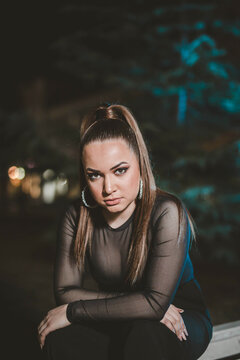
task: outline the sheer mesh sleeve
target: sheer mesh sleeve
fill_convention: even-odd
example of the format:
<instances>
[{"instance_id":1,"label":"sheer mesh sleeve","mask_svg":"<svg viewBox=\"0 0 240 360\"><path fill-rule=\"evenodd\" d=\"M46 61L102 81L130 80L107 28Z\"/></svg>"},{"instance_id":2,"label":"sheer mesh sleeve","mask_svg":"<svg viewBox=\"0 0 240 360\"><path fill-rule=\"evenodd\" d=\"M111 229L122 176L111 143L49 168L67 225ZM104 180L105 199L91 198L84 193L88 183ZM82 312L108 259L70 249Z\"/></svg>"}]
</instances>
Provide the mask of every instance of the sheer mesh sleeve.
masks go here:
<instances>
[{"instance_id":1,"label":"sheer mesh sleeve","mask_svg":"<svg viewBox=\"0 0 240 360\"><path fill-rule=\"evenodd\" d=\"M148 260L144 272L144 286L143 290L129 293L109 298L90 300L82 300L69 303L67 309L67 317L70 322L79 322L82 320L90 320L97 321L139 319L157 319L161 320L167 310L173 299L182 275L186 259L189 244L188 223L185 211L183 211L183 229L180 235L180 241L178 242L179 215L177 205L171 199L158 204L157 208L151 244L148 255Z\"/></svg>"},{"instance_id":2,"label":"sheer mesh sleeve","mask_svg":"<svg viewBox=\"0 0 240 360\"><path fill-rule=\"evenodd\" d=\"M54 268L54 293L56 304L57 306L79 300L98 299L115 296L123 294L122 292L109 292L89 290L83 288L83 279L84 273L78 269L74 261L71 249L73 245L73 238L75 237L77 229L77 213L75 205L69 205L60 220L58 229L56 249Z\"/></svg>"}]
</instances>

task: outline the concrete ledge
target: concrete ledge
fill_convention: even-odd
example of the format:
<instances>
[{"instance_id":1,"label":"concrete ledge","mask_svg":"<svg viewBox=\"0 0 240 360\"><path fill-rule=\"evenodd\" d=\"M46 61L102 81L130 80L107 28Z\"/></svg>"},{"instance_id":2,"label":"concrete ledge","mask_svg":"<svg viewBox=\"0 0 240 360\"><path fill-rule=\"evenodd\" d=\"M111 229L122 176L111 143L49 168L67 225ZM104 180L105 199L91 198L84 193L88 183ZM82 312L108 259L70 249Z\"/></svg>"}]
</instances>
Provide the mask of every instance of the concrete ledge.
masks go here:
<instances>
[{"instance_id":1,"label":"concrete ledge","mask_svg":"<svg viewBox=\"0 0 240 360\"><path fill-rule=\"evenodd\" d=\"M230 356L239 355L238 357L240 360L240 321L236 321L218 325L213 327L213 336L211 341L207 349L204 353L198 360L212 360L223 359Z\"/></svg>"}]
</instances>

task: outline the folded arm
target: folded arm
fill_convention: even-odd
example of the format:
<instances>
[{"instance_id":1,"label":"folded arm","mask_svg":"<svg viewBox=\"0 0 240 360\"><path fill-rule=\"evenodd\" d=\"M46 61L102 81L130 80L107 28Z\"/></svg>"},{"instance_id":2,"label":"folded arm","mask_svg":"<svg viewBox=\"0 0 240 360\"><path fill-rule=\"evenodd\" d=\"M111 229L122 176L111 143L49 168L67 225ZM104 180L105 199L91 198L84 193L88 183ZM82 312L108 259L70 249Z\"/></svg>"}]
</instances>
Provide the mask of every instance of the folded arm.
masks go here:
<instances>
[{"instance_id":1,"label":"folded arm","mask_svg":"<svg viewBox=\"0 0 240 360\"><path fill-rule=\"evenodd\" d=\"M148 256L149 258L145 271L145 283L144 290L107 297L91 299L82 299L70 302L67 308L67 316L69 321L73 323L83 320L89 320L98 321L140 319L162 319L174 297L182 275L186 259L189 243L189 229L186 214L183 210L183 228L178 242L179 216L176 204L172 200L168 200L158 205L158 218L154 226L152 241ZM72 274L76 271L73 267ZM78 273L78 282L80 277Z\"/></svg>"}]
</instances>

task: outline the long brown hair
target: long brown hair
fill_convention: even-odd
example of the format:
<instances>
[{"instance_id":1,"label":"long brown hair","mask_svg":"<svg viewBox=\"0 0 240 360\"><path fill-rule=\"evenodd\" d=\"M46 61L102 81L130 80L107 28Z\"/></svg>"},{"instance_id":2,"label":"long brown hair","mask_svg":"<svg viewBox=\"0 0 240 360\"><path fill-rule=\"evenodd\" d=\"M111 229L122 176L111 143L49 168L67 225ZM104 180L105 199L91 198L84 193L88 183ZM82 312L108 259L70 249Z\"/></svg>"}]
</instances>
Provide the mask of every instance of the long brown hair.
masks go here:
<instances>
[{"instance_id":1,"label":"long brown hair","mask_svg":"<svg viewBox=\"0 0 240 360\"><path fill-rule=\"evenodd\" d=\"M82 120L80 130L79 165L79 171L80 193L87 186L82 160L82 153L84 146L93 141L103 141L108 139L119 138L124 139L130 147L135 153L139 162L140 175L143 181L142 198L136 200L136 209L133 220L133 228L128 256L128 270L125 278L125 282L133 286L141 276L146 262L148 250L148 236L147 236L151 213L156 197L159 194L174 200L178 208L179 214L179 234L181 233L184 208L190 224L192 240L196 237L194 228L195 224L190 214L183 204L182 200L175 195L162 190L156 186L148 151L142 135L137 123L131 111L125 106L117 104L102 104L86 115ZM86 207L82 202L80 208L80 214L74 247L74 256L78 265L83 269L85 261L85 256L88 245L91 253L91 243L93 231L93 217L95 209ZM92 199L89 193L87 202L91 205Z\"/></svg>"}]
</instances>

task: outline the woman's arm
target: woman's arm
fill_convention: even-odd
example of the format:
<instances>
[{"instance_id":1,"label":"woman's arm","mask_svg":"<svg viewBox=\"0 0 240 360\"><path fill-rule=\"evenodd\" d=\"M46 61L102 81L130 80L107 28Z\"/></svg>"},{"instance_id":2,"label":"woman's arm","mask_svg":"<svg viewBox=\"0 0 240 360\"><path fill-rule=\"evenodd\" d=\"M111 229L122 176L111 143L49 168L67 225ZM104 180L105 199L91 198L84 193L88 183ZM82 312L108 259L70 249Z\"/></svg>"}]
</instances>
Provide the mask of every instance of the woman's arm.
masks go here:
<instances>
[{"instance_id":1,"label":"woman's arm","mask_svg":"<svg viewBox=\"0 0 240 360\"><path fill-rule=\"evenodd\" d=\"M108 298L75 301L68 304L67 309L67 317L70 322L79 322L84 319L96 321L107 320L147 319L162 319L173 299L180 281L183 271L190 240L187 218L184 211L183 225L184 224L179 243L177 241L179 217L177 206L171 199L159 204L157 209L158 213L158 219L155 223L151 247L148 254L149 258L145 271L146 277L144 290L112 297Z\"/></svg>"},{"instance_id":2,"label":"woman's arm","mask_svg":"<svg viewBox=\"0 0 240 360\"><path fill-rule=\"evenodd\" d=\"M80 300L101 299L120 295L125 293L115 292L109 292L89 290L82 288L83 280L83 272L77 269L76 265L70 251L77 228L77 211L75 205L70 205L64 213L61 219L58 229L56 249L54 269L54 293L56 304L57 306Z\"/></svg>"}]
</instances>

